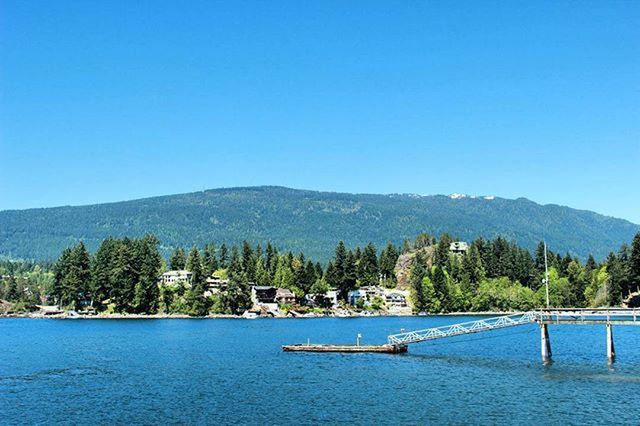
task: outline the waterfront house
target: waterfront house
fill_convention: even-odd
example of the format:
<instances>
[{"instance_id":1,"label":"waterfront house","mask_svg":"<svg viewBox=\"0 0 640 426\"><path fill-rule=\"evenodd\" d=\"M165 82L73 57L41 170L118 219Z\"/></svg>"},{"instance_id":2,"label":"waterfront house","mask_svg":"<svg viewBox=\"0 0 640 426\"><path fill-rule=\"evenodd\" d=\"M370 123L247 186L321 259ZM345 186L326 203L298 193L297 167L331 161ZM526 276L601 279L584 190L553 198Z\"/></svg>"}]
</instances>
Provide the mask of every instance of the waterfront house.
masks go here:
<instances>
[{"instance_id":1,"label":"waterfront house","mask_svg":"<svg viewBox=\"0 0 640 426\"><path fill-rule=\"evenodd\" d=\"M305 295L302 303L307 306L311 307L328 308L334 308L338 306L338 292L335 290L330 290L325 293L309 294Z\"/></svg>"},{"instance_id":2,"label":"waterfront house","mask_svg":"<svg viewBox=\"0 0 640 426\"><path fill-rule=\"evenodd\" d=\"M366 292L363 290L359 289L355 289L348 292L347 297L348 303L352 305L356 305L359 300L362 300L366 302Z\"/></svg>"},{"instance_id":3,"label":"waterfront house","mask_svg":"<svg viewBox=\"0 0 640 426\"><path fill-rule=\"evenodd\" d=\"M392 291L385 294L385 302L387 306L392 307L407 307L407 303L406 296L401 293L396 291Z\"/></svg>"},{"instance_id":4,"label":"waterfront house","mask_svg":"<svg viewBox=\"0 0 640 426\"><path fill-rule=\"evenodd\" d=\"M40 308L40 313L43 315L55 315L64 313L64 310L60 309L61 308L57 305L36 305L36 307Z\"/></svg>"},{"instance_id":5,"label":"waterfront house","mask_svg":"<svg viewBox=\"0 0 640 426\"><path fill-rule=\"evenodd\" d=\"M371 303L374 298L378 297L383 298L384 294L384 290L382 288L375 286L366 286L350 291L349 290L347 297L349 304L354 305L360 300L362 300L366 303Z\"/></svg>"},{"instance_id":6,"label":"waterfront house","mask_svg":"<svg viewBox=\"0 0 640 426\"><path fill-rule=\"evenodd\" d=\"M278 288L276 291L275 301L280 305L288 304L286 305L292 305L296 303L296 296L292 291L288 289Z\"/></svg>"},{"instance_id":7,"label":"waterfront house","mask_svg":"<svg viewBox=\"0 0 640 426\"><path fill-rule=\"evenodd\" d=\"M270 286L251 286L251 300L254 306L258 306L264 304L271 304L275 303L277 290L276 287Z\"/></svg>"}]
</instances>

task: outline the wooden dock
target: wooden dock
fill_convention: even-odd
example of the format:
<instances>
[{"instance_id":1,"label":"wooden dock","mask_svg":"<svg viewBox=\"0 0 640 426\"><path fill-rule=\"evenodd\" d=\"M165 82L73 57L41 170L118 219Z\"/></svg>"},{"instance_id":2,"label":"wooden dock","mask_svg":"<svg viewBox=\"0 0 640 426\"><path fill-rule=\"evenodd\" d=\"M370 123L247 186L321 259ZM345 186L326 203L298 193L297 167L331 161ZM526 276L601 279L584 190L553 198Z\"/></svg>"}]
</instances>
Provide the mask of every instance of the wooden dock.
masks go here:
<instances>
[{"instance_id":1,"label":"wooden dock","mask_svg":"<svg viewBox=\"0 0 640 426\"><path fill-rule=\"evenodd\" d=\"M382 353L395 354L407 352L407 345L392 345L388 344L380 345L343 345L321 344L296 344L294 345L286 345L282 346L283 351L288 352L300 352L339 353Z\"/></svg>"}]
</instances>

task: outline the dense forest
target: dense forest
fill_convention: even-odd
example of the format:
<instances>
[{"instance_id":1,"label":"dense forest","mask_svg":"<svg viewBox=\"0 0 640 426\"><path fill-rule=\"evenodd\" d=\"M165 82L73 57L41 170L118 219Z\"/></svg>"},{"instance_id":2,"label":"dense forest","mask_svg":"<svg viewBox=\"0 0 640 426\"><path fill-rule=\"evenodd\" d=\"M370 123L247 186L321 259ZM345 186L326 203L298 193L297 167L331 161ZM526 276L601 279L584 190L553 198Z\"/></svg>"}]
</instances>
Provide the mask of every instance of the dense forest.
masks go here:
<instances>
[{"instance_id":1,"label":"dense forest","mask_svg":"<svg viewBox=\"0 0 640 426\"><path fill-rule=\"evenodd\" d=\"M159 249L164 257L176 248L194 245L202 247L210 241L239 245L245 239L253 244L269 241L283 250L301 252L324 264L331 258L336 241L343 240L348 247L363 246L370 242L382 248L391 237L393 243L400 244L422 232L438 235L448 232L468 242L481 236L492 239L501 236L533 251L540 239L545 239L549 246L559 248L585 261L590 253L598 260L604 259L612 247L629 240L640 230L640 226L626 221L557 205L540 205L523 198L512 200L495 197L469 197L423 196L412 194L392 194L386 195L350 194L297 190L279 187L254 187L209 190L200 192L97 205L6 211L0 211L0 254L17 259L55 260L64 248L82 241L92 253L106 237L143 237L147 232L155 235L163 242Z\"/></svg>"},{"instance_id":2,"label":"dense forest","mask_svg":"<svg viewBox=\"0 0 640 426\"><path fill-rule=\"evenodd\" d=\"M181 248L174 250L166 262L160 254L158 239L150 234L141 238L106 238L93 256L82 242L64 250L54 265L6 261L0 262L0 298L15 304L20 309L32 309L37 304L55 303L70 309L94 308L99 311L148 314L157 313L181 313L198 316L214 313L239 314L251 307L250 287L253 283L291 289L299 299L306 294L324 293L332 288L337 290L340 298L345 302L348 291L364 286L376 285L409 290L414 311L434 313L464 311L527 310L546 305L544 244L540 242L534 253L500 237L492 240L475 239L464 253L454 253L449 249L453 240L447 233L438 239L422 233L413 241L405 241L401 248L389 242L379 253L373 243L349 249L341 240L335 249L334 255L325 267L302 253L281 252L271 244L253 246L246 241L239 246L207 244L200 249L194 246L187 252ZM584 263L576 257L548 251L550 305L556 307L618 306L629 293L640 291L640 232L629 246L624 244L599 264L591 255ZM171 286L158 285L158 276L167 269L175 270L186 269L192 273L191 285ZM229 280L228 286L218 294L206 295L206 279L213 275Z\"/></svg>"}]
</instances>

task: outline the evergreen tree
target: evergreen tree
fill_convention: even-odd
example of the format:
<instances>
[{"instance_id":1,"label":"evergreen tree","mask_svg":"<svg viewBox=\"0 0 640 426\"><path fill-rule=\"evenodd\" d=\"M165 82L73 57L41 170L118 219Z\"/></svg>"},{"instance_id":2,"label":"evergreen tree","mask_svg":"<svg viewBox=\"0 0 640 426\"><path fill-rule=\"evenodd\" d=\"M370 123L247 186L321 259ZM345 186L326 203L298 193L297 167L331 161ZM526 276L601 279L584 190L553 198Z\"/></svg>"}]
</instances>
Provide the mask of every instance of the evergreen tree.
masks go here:
<instances>
[{"instance_id":1,"label":"evergreen tree","mask_svg":"<svg viewBox=\"0 0 640 426\"><path fill-rule=\"evenodd\" d=\"M229 265L228 266L229 257L228 250L226 244L223 243L220 248L219 263L220 268L225 269L227 269Z\"/></svg>"},{"instance_id":2,"label":"evergreen tree","mask_svg":"<svg viewBox=\"0 0 640 426\"><path fill-rule=\"evenodd\" d=\"M268 242L265 251L265 266L272 278L275 274L277 263L277 252L270 242Z\"/></svg>"},{"instance_id":3,"label":"evergreen tree","mask_svg":"<svg viewBox=\"0 0 640 426\"><path fill-rule=\"evenodd\" d=\"M20 294L18 290L17 281L14 275L10 275L8 279L8 281L6 293L6 299L11 302L16 302L20 301Z\"/></svg>"},{"instance_id":4,"label":"evergreen tree","mask_svg":"<svg viewBox=\"0 0 640 426\"><path fill-rule=\"evenodd\" d=\"M184 250L180 246L173 251L170 257L170 270L184 270L186 265L186 258Z\"/></svg>"},{"instance_id":5,"label":"evergreen tree","mask_svg":"<svg viewBox=\"0 0 640 426\"><path fill-rule=\"evenodd\" d=\"M463 275L473 289L476 289L478 285L485 277L485 272L480 252L476 243L472 243L462 259L462 269Z\"/></svg>"},{"instance_id":6,"label":"evergreen tree","mask_svg":"<svg viewBox=\"0 0 640 426\"><path fill-rule=\"evenodd\" d=\"M191 283L192 287L199 285L204 284L206 278L205 277L201 257L198 248L194 246L191 250L188 256L185 267L187 271L191 272Z\"/></svg>"},{"instance_id":7,"label":"evergreen tree","mask_svg":"<svg viewBox=\"0 0 640 426\"><path fill-rule=\"evenodd\" d=\"M204 249L203 256L203 268L205 276L211 276L215 271L219 269L219 263L216 254L215 249L215 245L211 243L206 245Z\"/></svg>"},{"instance_id":8,"label":"evergreen tree","mask_svg":"<svg viewBox=\"0 0 640 426\"><path fill-rule=\"evenodd\" d=\"M80 308L80 303L89 296L91 276L90 263L89 255L83 243L81 242L73 248L64 250L54 269L54 294L61 306L70 306L75 309Z\"/></svg>"},{"instance_id":9,"label":"evergreen tree","mask_svg":"<svg viewBox=\"0 0 640 426\"><path fill-rule=\"evenodd\" d=\"M237 246L232 246L230 258L227 264L228 273L230 276L233 272L238 275L242 273L243 271L242 265L239 253Z\"/></svg>"},{"instance_id":10,"label":"evergreen tree","mask_svg":"<svg viewBox=\"0 0 640 426\"><path fill-rule=\"evenodd\" d=\"M132 260L134 256L133 245L130 239L126 237L119 242L115 251L113 266L111 270L111 278L110 280L113 285L111 291L111 299L114 304L117 311L122 312L133 312L132 302L134 301L135 293L135 287L138 280L137 274L132 264Z\"/></svg>"},{"instance_id":11,"label":"evergreen tree","mask_svg":"<svg viewBox=\"0 0 640 426\"><path fill-rule=\"evenodd\" d=\"M561 276L567 276L569 266L573 260L569 253L567 252L564 257L563 257L561 262L560 269Z\"/></svg>"},{"instance_id":12,"label":"evergreen tree","mask_svg":"<svg viewBox=\"0 0 640 426\"><path fill-rule=\"evenodd\" d=\"M279 258L274 277L273 282L274 286L281 288L285 288L294 291L296 288L296 284L294 272L291 267L289 261L285 255Z\"/></svg>"},{"instance_id":13,"label":"evergreen tree","mask_svg":"<svg viewBox=\"0 0 640 426\"><path fill-rule=\"evenodd\" d=\"M255 273L255 281L256 285L266 286L270 286L272 283L272 279L270 274L265 265L265 262L262 257L259 257L256 262Z\"/></svg>"},{"instance_id":14,"label":"evergreen tree","mask_svg":"<svg viewBox=\"0 0 640 426\"><path fill-rule=\"evenodd\" d=\"M357 284L357 273L356 258L354 253L350 250L347 254L345 264L344 275L341 289L347 296L349 291L355 289Z\"/></svg>"},{"instance_id":15,"label":"evergreen tree","mask_svg":"<svg viewBox=\"0 0 640 426\"><path fill-rule=\"evenodd\" d=\"M445 233L442 234L438 243L436 247L434 258L434 264L442 268L447 268L449 263L450 246L453 241L449 234Z\"/></svg>"},{"instance_id":16,"label":"evergreen tree","mask_svg":"<svg viewBox=\"0 0 640 426\"><path fill-rule=\"evenodd\" d=\"M377 285L379 281L379 273L376 247L370 242L362 252L359 265L361 285Z\"/></svg>"},{"instance_id":17,"label":"evergreen tree","mask_svg":"<svg viewBox=\"0 0 640 426\"><path fill-rule=\"evenodd\" d=\"M348 292L352 288L349 288L349 282L347 278L348 269L351 267L347 265L347 251L343 241L340 241L337 245L334 258L330 265L331 269L328 268L327 273L327 279L329 284L338 290L339 299L347 300Z\"/></svg>"},{"instance_id":18,"label":"evergreen tree","mask_svg":"<svg viewBox=\"0 0 640 426\"><path fill-rule=\"evenodd\" d=\"M247 275L247 279L251 282L255 281L255 260L253 250L249 243L245 240L242 244L242 266L243 270Z\"/></svg>"},{"instance_id":19,"label":"evergreen tree","mask_svg":"<svg viewBox=\"0 0 640 426\"><path fill-rule=\"evenodd\" d=\"M622 299L622 291L625 278L623 265L619 258L611 251L606 260L608 279L606 286L607 291L606 292L607 304L610 306L616 306L620 304Z\"/></svg>"},{"instance_id":20,"label":"evergreen tree","mask_svg":"<svg viewBox=\"0 0 640 426\"><path fill-rule=\"evenodd\" d=\"M447 311L449 309L448 296L448 288L447 277L445 271L442 267L436 265L433 269L432 278L433 285L435 290L437 299L440 301L441 307L443 311Z\"/></svg>"},{"instance_id":21,"label":"evergreen tree","mask_svg":"<svg viewBox=\"0 0 640 426\"><path fill-rule=\"evenodd\" d=\"M640 291L640 232L635 235L632 243L631 252L629 260L629 274L628 283L629 291L633 292Z\"/></svg>"},{"instance_id":22,"label":"evergreen tree","mask_svg":"<svg viewBox=\"0 0 640 426\"><path fill-rule=\"evenodd\" d=\"M542 241L540 241L536 249L535 264L535 268L539 277L543 277L545 273L545 243Z\"/></svg>"},{"instance_id":23,"label":"evergreen tree","mask_svg":"<svg viewBox=\"0 0 640 426\"><path fill-rule=\"evenodd\" d=\"M113 238L109 237L102 242L93 259L91 271L92 278L91 285L91 292L94 302L98 308L102 308L102 302L108 299L112 292L113 284L111 280L112 276L112 270L114 266L114 261L116 253L117 243Z\"/></svg>"},{"instance_id":24,"label":"evergreen tree","mask_svg":"<svg viewBox=\"0 0 640 426\"><path fill-rule=\"evenodd\" d=\"M380 258L380 272L382 276L383 280L389 280L395 282L396 278L395 273L395 268L397 261L399 257L399 252L395 246L390 241L382 252Z\"/></svg>"},{"instance_id":25,"label":"evergreen tree","mask_svg":"<svg viewBox=\"0 0 640 426\"><path fill-rule=\"evenodd\" d=\"M409 282L411 290L411 294L413 301L413 307L415 312L421 312L425 311L428 303L424 289L423 280L425 278L426 272L422 263L417 259L415 257L410 270L410 275Z\"/></svg>"},{"instance_id":26,"label":"evergreen tree","mask_svg":"<svg viewBox=\"0 0 640 426\"><path fill-rule=\"evenodd\" d=\"M137 241L134 247L134 255L138 260L138 281L135 287L135 293L133 307L136 312L141 313L157 313L159 306L159 298L160 294L157 279L162 263L162 258L158 250L159 240L154 236L148 235Z\"/></svg>"},{"instance_id":27,"label":"evergreen tree","mask_svg":"<svg viewBox=\"0 0 640 426\"><path fill-rule=\"evenodd\" d=\"M187 270L191 272L191 288L187 293L187 303L189 306L189 314L195 316L204 316L208 314L208 302L204 295L206 280L203 269L199 250L194 246L188 255L186 266Z\"/></svg>"}]
</instances>

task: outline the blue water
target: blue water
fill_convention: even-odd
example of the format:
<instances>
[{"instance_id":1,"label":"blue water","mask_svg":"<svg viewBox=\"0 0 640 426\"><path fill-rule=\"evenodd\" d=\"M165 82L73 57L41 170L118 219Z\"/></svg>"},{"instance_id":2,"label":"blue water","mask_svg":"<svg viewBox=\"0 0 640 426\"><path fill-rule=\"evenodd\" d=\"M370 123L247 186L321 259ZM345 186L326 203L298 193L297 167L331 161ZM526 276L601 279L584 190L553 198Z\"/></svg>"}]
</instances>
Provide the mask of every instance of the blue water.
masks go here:
<instances>
[{"instance_id":1,"label":"blue water","mask_svg":"<svg viewBox=\"0 0 640 426\"><path fill-rule=\"evenodd\" d=\"M635 403L640 392L640 327L614 327L617 360L612 368L606 363L604 326L550 326L554 362L546 367L540 362L539 329L532 325L411 346L408 355L282 353L281 344L305 342L353 342L357 333L363 334L363 343L383 343L388 334L404 329L424 328L472 319L472 317L396 317L392 318L229 320L55 320L0 319L0 424L72 423L77 424L315 424L319 423L386 424L640 424L640 418Z\"/></svg>"}]
</instances>

